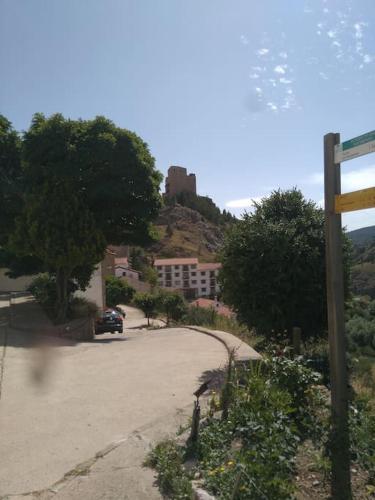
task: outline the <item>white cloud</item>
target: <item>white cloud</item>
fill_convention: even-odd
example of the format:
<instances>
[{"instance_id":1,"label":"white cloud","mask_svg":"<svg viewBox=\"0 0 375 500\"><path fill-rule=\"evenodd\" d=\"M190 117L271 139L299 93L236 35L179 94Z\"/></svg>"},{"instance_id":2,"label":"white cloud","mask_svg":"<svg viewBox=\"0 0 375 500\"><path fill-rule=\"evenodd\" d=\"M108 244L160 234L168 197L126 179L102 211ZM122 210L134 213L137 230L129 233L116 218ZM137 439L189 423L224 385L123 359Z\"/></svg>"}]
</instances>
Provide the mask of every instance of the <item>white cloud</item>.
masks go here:
<instances>
[{"instance_id":1,"label":"white cloud","mask_svg":"<svg viewBox=\"0 0 375 500\"><path fill-rule=\"evenodd\" d=\"M329 79L328 74L327 76L324 72L320 72L319 75L322 79L327 80Z\"/></svg>"},{"instance_id":2,"label":"white cloud","mask_svg":"<svg viewBox=\"0 0 375 500\"><path fill-rule=\"evenodd\" d=\"M375 166L371 166L360 169L347 172L342 172L341 178L342 180L342 192L359 190L375 186Z\"/></svg>"},{"instance_id":3,"label":"white cloud","mask_svg":"<svg viewBox=\"0 0 375 500\"><path fill-rule=\"evenodd\" d=\"M334 39L336 36L336 32L332 30L330 30L327 32L327 36L332 39Z\"/></svg>"},{"instance_id":4,"label":"white cloud","mask_svg":"<svg viewBox=\"0 0 375 500\"><path fill-rule=\"evenodd\" d=\"M340 46L341 48L341 43L336 40L331 44L334 46L339 48Z\"/></svg>"},{"instance_id":5,"label":"white cloud","mask_svg":"<svg viewBox=\"0 0 375 500\"><path fill-rule=\"evenodd\" d=\"M372 58L369 54L365 54L363 58L363 62L367 64L371 63L372 62Z\"/></svg>"},{"instance_id":6,"label":"white cloud","mask_svg":"<svg viewBox=\"0 0 375 500\"><path fill-rule=\"evenodd\" d=\"M280 83L285 84L290 84L294 81L288 79L284 77L282 77L279 79Z\"/></svg>"},{"instance_id":7,"label":"white cloud","mask_svg":"<svg viewBox=\"0 0 375 500\"><path fill-rule=\"evenodd\" d=\"M263 92L261 88L260 87L256 87L255 90L255 91L259 96L263 94Z\"/></svg>"},{"instance_id":8,"label":"white cloud","mask_svg":"<svg viewBox=\"0 0 375 500\"><path fill-rule=\"evenodd\" d=\"M258 50L257 53L259 56L263 56L268 54L269 53L269 49L265 48L262 48Z\"/></svg>"},{"instance_id":9,"label":"white cloud","mask_svg":"<svg viewBox=\"0 0 375 500\"><path fill-rule=\"evenodd\" d=\"M277 112L278 110L278 108L276 104L272 102L268 102L267 105L270 109L272 111Z\"/></svg>"},{"instance_id":10,"label":"white cloud","mask_svg":"<svg viewBox=\"0 0 375 500\"><path fill-rule=\"evenodd\" d=\"M329 13L329 9L328 8L324 8L323 11L324 14L328 14Z\"/></svg>"},{"instance_id":11,"label":"white cloud","mask_svg":"<svg viewBox=\"0 0 375 500\"><path fill-rule=\"evenodd\" d=\"M247 45L249 44L249 40L248 39L245 35L241 35L240 38L240 40L243 45Z\"/></svg>"},{"instance_id":12,"label":"white cloud","mask_svg":"<svg viewBox=\"0 0 375 500\"><path fill-rule=\"evenodd\" d=\"M286 70L285 72L285 65L278 65L274 68L274 72L280 74L285 74Z\"/></svg>"},{"instance_id":13,"label":"white cloud","mask_svg":"<svg viewBox=\"0 0 375 500\"><path fill-rule=\"evenodd\" d=\"M346 172L342 169L341 178L342 192L349 192L367 188L375 186L375 166L372 166ZM324 185L324 175L321 171L321 173L314 173L308 178L307 183L309 184Z\"/></svg>"},{"instance_id":14,"label":"white cloud","mask_svg":"<svg viewBox=\"0 0 375 500\"><path fill-rule=\"evenodd\" d=\"M233 200L226 202L226 207L231 208L250 208L253 206L255 201L257 203L261 201L262 197L255 197L253 198L249 198L239 199Z\"/></svg>"},{"instance_id":15,"label":"white cloud","mask_svg":"<svg viewBox=\"0 0 375 500\"><path fill-rule=\"evenodd\" d=\"M283 59L287 59L288 57L288 56L287 52L283 51L279 53L279 56Z\"/></svg>"},{"instance_id":16,"label":"white cloud","mask_svg":"<svg viewBox=\"0 0 375 500\"><path fill-rule=\"evenodd\" d=\"M362 22L358 22L354 24L354 31L355 29L354 37L357 39L362 39L363 37L363 27L367 24Z\"/></svg>"},{"instance_id":17,"label":"white cloud","mask_svg":"<svg viewBox=\"0 0 375 500\"><path fill-rule=\"evenodd\" d=\"M253 73L249 75L249 78L252 79L256 79L260 78L260 75L257 73Z\"/></svg>"}]
</instances>

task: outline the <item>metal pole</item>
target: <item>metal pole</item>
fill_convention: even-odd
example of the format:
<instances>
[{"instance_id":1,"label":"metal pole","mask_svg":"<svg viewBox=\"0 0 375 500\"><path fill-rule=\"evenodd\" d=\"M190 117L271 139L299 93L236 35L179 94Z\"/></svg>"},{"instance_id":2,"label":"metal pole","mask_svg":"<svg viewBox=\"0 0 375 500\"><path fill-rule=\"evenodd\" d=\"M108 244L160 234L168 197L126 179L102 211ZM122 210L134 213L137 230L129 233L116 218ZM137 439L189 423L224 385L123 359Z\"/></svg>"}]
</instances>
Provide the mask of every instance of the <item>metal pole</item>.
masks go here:
<instances>
[{"instance_id":1,"label":"metal pole","mask_svg":"<svg viewBox=\"0 0 375 500\"><path fill-rule=\"evenodd\" d=\"M347 500L352 499L350 473L350 451L348 417L348 380L345 335L343 267L342 260L342 235L341 214L335 214L335 194L341 194L341 184L340 165L334 163L334 146L340 143L340 134L329 133L324 138L324 174L325 196L325 225L326 247L326 270L327 292L329 347L330 353L330 370L332 421L331 453L332 459L332 497L336 500Z\"/></svg>"}]
</instances>

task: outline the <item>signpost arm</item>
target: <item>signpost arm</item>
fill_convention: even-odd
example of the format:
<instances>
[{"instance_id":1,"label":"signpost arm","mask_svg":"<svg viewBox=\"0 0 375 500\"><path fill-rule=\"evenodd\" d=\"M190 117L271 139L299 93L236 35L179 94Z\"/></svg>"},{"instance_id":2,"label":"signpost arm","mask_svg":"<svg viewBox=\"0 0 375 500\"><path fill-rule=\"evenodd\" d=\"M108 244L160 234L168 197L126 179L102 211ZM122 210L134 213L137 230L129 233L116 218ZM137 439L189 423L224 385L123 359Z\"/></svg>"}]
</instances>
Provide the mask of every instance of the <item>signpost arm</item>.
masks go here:
<instances>
[{"instance_id":1,"label":"signpost arm","mask_svg":"<svg viewBox=\"0 0 375 500\"><path fill-rule=\"evenodd\" d=\"M350 453L348 415L348 380L345 337L343 269L342 256L342 235L341 214L335 214L335 195L341 194L341 184L340 165L334 163L334 146L340 142L340 135L331 133L324 136L324 165L325 208L326 262L328 322L330 361L331 401L332 409L332 438L331 442L332 462L332 497L336 500L347 500L352 499L350 475Z\"/></svg>"}]
</instances>

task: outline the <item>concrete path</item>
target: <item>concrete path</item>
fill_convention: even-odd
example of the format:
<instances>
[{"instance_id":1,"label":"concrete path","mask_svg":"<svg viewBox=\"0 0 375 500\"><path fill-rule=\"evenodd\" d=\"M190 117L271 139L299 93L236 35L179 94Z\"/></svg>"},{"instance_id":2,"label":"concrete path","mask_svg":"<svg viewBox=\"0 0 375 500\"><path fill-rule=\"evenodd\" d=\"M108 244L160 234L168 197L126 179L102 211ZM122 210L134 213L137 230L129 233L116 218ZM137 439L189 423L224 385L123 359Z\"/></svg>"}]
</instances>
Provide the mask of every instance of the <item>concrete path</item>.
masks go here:
<instances>
[{"instance_id":1,"label":"concrete path","mask_svg":"<svg viewBox=\"0 0 375 500\"><path fill-rule=\"evenodd\" d=\"M71 470L70 477L77 475L77 479L66 489L61 490L61 498L151 499L160 497L156 489L152 487L152 472L148 471L149 481L143 479L138 490L135 483L132 490L114 493L110 487L112 474L118 474L119 488L126 475L136 478L135 472L130 470L128 445L134 451L138 442L144 443L164 430L172 431L175 416L193 402L192 394L206 376L225 365L227 356L224 346L215 339L195 331L179 328L152 330L125 330L125 335L100 335L94 342L71 345L44 346L33 350L27 333L8 328L1 322L0 338L7 343L3 366L2 390L0 404L0 498L45 489L58 482ZM125 327L138 325L144 320L133 310L129 309ZM77 464L90 463L97 470L97 474L82 477ZM112 443L123 443L97 463L96 454ZM109 462L108 476L103 473L100 482L100 468ZM97 490L104 480L109 489ZM191 414L191 405L186 411ZM43 496L52 494L46 491Z\"/></svg>"}]
</instances>

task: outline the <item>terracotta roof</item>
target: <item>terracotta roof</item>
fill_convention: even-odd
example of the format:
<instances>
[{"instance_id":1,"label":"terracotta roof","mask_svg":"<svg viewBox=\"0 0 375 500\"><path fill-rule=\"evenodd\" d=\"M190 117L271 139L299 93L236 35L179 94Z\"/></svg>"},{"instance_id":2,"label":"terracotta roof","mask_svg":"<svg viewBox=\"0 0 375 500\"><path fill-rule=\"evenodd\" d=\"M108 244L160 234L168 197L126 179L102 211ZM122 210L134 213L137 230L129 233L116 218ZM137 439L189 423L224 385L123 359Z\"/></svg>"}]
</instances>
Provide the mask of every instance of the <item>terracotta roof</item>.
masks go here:
<instances>
[{"instance_id":1,"label":"terracotta roof","mask_svg":"<svg viewBox=\"0 0 375 500\"><path fill-rule=\"evenodd\" d=\"M209 308L214 309L216 310L218 314L228 317L232 317L233 316L233 312L232 311L229 307L225 305L210 299L203 298L199 298L197 299L191 303L191 305L204 308Z\"/></svg>"},{"instance_id":2,"label":"terracotta roof","mask_svg":"<svg viewBox=\"0 0 375 500\"><path fill-rule=\"evenodd\" d=\"M128 266L129 265L128 258L126 257L122 257L120 258L115 258L115 263L116 265L119 264Z\"/></svg>"},{"instance_id":3,"label":"terracotta roof","mask_svg":"<svg viewBox=\"0 0 375 500\"><path fill-rule=\"evenodd\" d=\"M207 270L216 270L221 268L222 267L221 263L201 263L203 264L198 264L198 265L197 269L200 270L206 271Z\"/></svg>"},{"instance_id":4,"label":"terracotta roof","mask_svg":"<svg viewBox=\"0 0 375 500\"><path fill-rule=\"evenodd\" d=\"M198 259L196 258L171 258L169 259L156 259L154 262L154 266L177 265L185 265L198 264Z\"/></svg>"}]
</instances>

